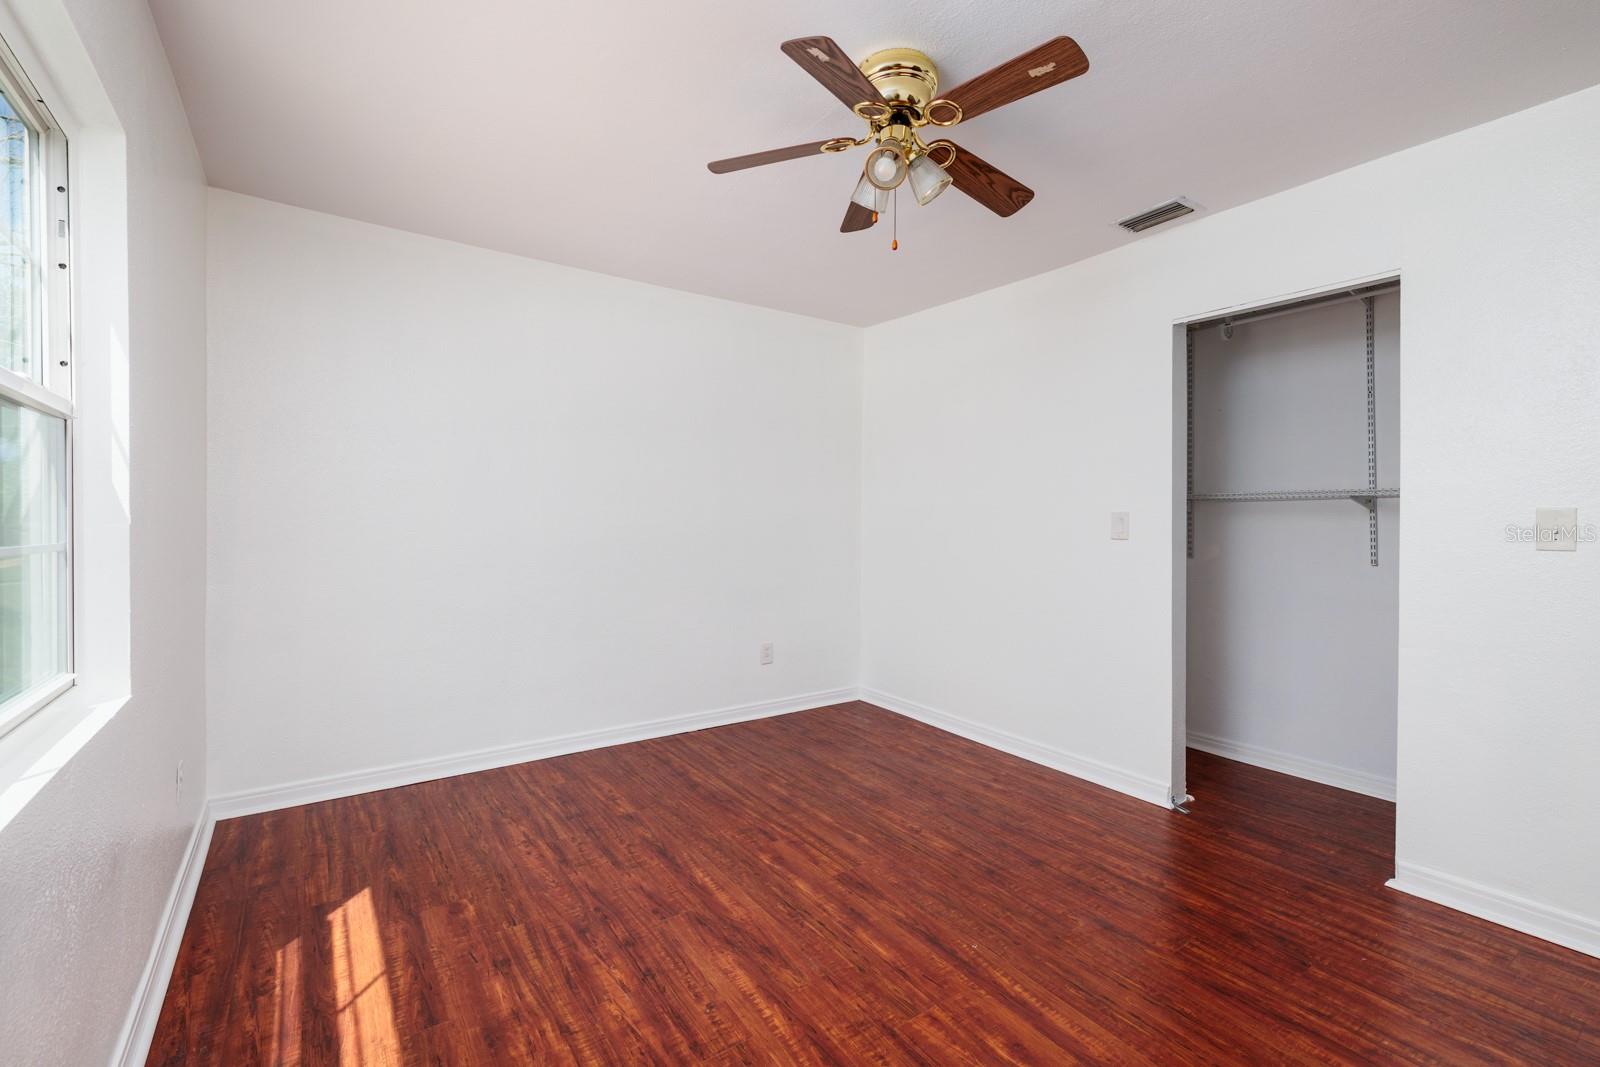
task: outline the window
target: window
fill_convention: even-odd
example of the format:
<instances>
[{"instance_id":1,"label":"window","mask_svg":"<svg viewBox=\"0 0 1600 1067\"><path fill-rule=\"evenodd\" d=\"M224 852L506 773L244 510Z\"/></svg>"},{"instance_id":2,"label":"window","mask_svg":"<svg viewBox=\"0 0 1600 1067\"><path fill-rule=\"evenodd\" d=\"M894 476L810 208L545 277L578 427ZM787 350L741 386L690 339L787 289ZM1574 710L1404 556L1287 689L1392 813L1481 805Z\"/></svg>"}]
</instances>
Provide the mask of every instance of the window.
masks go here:
<instances>
[{"instance_id":1,"label":"window","mask_svg":"<svg viewBox=\"0 0 1600 1067\"><path fill-rule=\"evenodd\" d=\"M9 52L0 43L0 734L12 727L72 684L70 461L72 418L70 385L65 140Z\"/></svg>"}]
</instances>

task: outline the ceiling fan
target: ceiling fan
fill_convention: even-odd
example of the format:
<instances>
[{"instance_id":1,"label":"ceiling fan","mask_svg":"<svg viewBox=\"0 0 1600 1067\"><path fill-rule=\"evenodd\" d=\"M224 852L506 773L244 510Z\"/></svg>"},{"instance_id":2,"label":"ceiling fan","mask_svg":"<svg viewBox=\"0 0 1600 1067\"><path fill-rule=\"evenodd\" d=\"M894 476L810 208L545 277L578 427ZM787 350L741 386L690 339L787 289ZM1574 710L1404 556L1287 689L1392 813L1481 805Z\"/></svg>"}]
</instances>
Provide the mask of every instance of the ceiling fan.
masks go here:
<instances>
[{"instance_id":1,"label":"ceiling fan","mask_svg":"<svg viewBox=\"0 0 1600 1067\"><path fill-rule=\"evenodd\" d=\"M781 50L868 124L866 136L836 138L715 161L707 169L720 174L813 155L842 152L864 145L873 144L841 224L841 233L868 229L888 207L891 193L907 181L919 205L926 205L951 184L1004 218L1031 202L1033 191L973 154L944 139L924 143L919 131L928 126L947 128L1083 74L1090 64L1082 50L1070 37L1059 36L938 96L938 71L928 55L907 47L877 50L858 65L829 37L807 37L784 42Z\"/></svg>"}]
</instances>

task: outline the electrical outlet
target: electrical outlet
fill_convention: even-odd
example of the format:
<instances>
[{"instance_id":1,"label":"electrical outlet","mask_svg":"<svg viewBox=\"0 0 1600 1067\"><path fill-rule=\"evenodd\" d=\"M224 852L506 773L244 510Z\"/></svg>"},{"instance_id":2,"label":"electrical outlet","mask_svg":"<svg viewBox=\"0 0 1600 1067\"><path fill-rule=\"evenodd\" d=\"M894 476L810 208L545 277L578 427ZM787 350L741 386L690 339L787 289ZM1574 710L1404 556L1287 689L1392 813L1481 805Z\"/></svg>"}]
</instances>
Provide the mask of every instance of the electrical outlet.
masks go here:
<instances>
[{"instance_id":1,"label":"electrical outlet","mask_svg":"<svg viewBox=\"0 0 1600 1067\"><path fill-rule=\"evenodd\" d=\"M774 661L774 644L770 642L761 643L759 661L761 665L772 665Z\"/></svg>"},{"instance_id":2,"label":"electrical outlet","mask_svg":"<svg viewBox=\"0 0 1600 1067\"><path fill-rule=\"evenodd\" d=\"M1111 512L1111 540L1129 540L1129 512Z\"/></svg>"}]
</instances>

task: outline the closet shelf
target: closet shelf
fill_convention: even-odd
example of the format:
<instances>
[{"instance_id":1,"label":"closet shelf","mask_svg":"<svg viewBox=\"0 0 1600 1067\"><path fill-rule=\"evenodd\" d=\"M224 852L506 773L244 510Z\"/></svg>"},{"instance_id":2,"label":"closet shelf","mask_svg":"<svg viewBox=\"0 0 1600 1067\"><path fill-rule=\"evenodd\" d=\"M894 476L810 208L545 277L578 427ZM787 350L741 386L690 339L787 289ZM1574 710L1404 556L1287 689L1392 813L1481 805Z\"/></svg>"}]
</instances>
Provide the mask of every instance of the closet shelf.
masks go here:
<instances>
[{"instance_id":1,"label":"closet shelf","mask_svg":"<svg viewBox=\"0 0 1600 1067\"><path fill-rule=\"evenodd\" d=\"M1367 511L1368 525L1369 562L1372 567L1379 566L1378 498L1399 498L1399 488L1379 488L1376 421L1375 326L1374 302L1379 289L1368 288L1338 295L1338 300L1357 295L1364 305L1365 333L1365 392L1367 483L1364 487L1346 490L1291 490L1233 493L1194 493L1194 386L1195 382L1194 343L1196 330L1215 321L1191 323L1186 331L1187 393L1187 557L1194 558L1194 502L1270 502L1350 499ZM1294 307L1301 308L1328 303L1327 297L1302 302ZM1224 337L1231 337L1233 319L1223 319ZM1291 306L1280 306L1266 314L1277 315L1291 310Z\"/></svg>"},{"instance_id":2,"label":"closet shelf","mask_svg":"<svg viewBox=\"0 0 1600 1067\"><path fill-rule=\"evenodd\" d=\"M1399 488L1357 488L1338 490L1296 490L1229 493L1195 493L1188 496L1191 501L1259 502L1331 500L1350 499L1359 501L1378 498L1398 498L1400 494Z\"/></svg>"}]
</instances>

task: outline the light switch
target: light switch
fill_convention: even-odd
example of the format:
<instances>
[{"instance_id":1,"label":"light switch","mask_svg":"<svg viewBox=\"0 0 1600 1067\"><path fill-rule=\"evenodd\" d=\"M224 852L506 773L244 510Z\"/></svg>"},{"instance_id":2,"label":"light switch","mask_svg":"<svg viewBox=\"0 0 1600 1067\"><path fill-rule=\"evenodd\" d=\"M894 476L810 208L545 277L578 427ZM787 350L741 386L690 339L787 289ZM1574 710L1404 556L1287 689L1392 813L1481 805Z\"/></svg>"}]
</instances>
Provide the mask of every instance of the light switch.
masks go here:
<instances>
[{"instance_id":1,"label":"light switch","mask_svg":"<svg viewBox=\"0 0 1600 1067\"><path fill-rule=\"evenodd\" d=\"M1577 508L1544 508L1536 508L1536 549L1543 551L1577 551Z\"/></svg>"},{"instance_id":2,"label":"light switch","mask_svg":"<svg viewBox=\"0 0 1600 1067\"><path fill-rule=\"evenodd\" d=\"M1112 512L1111 517L1111 540L1129 540L1129 512Z\"/></svg>"}]
</instances>

